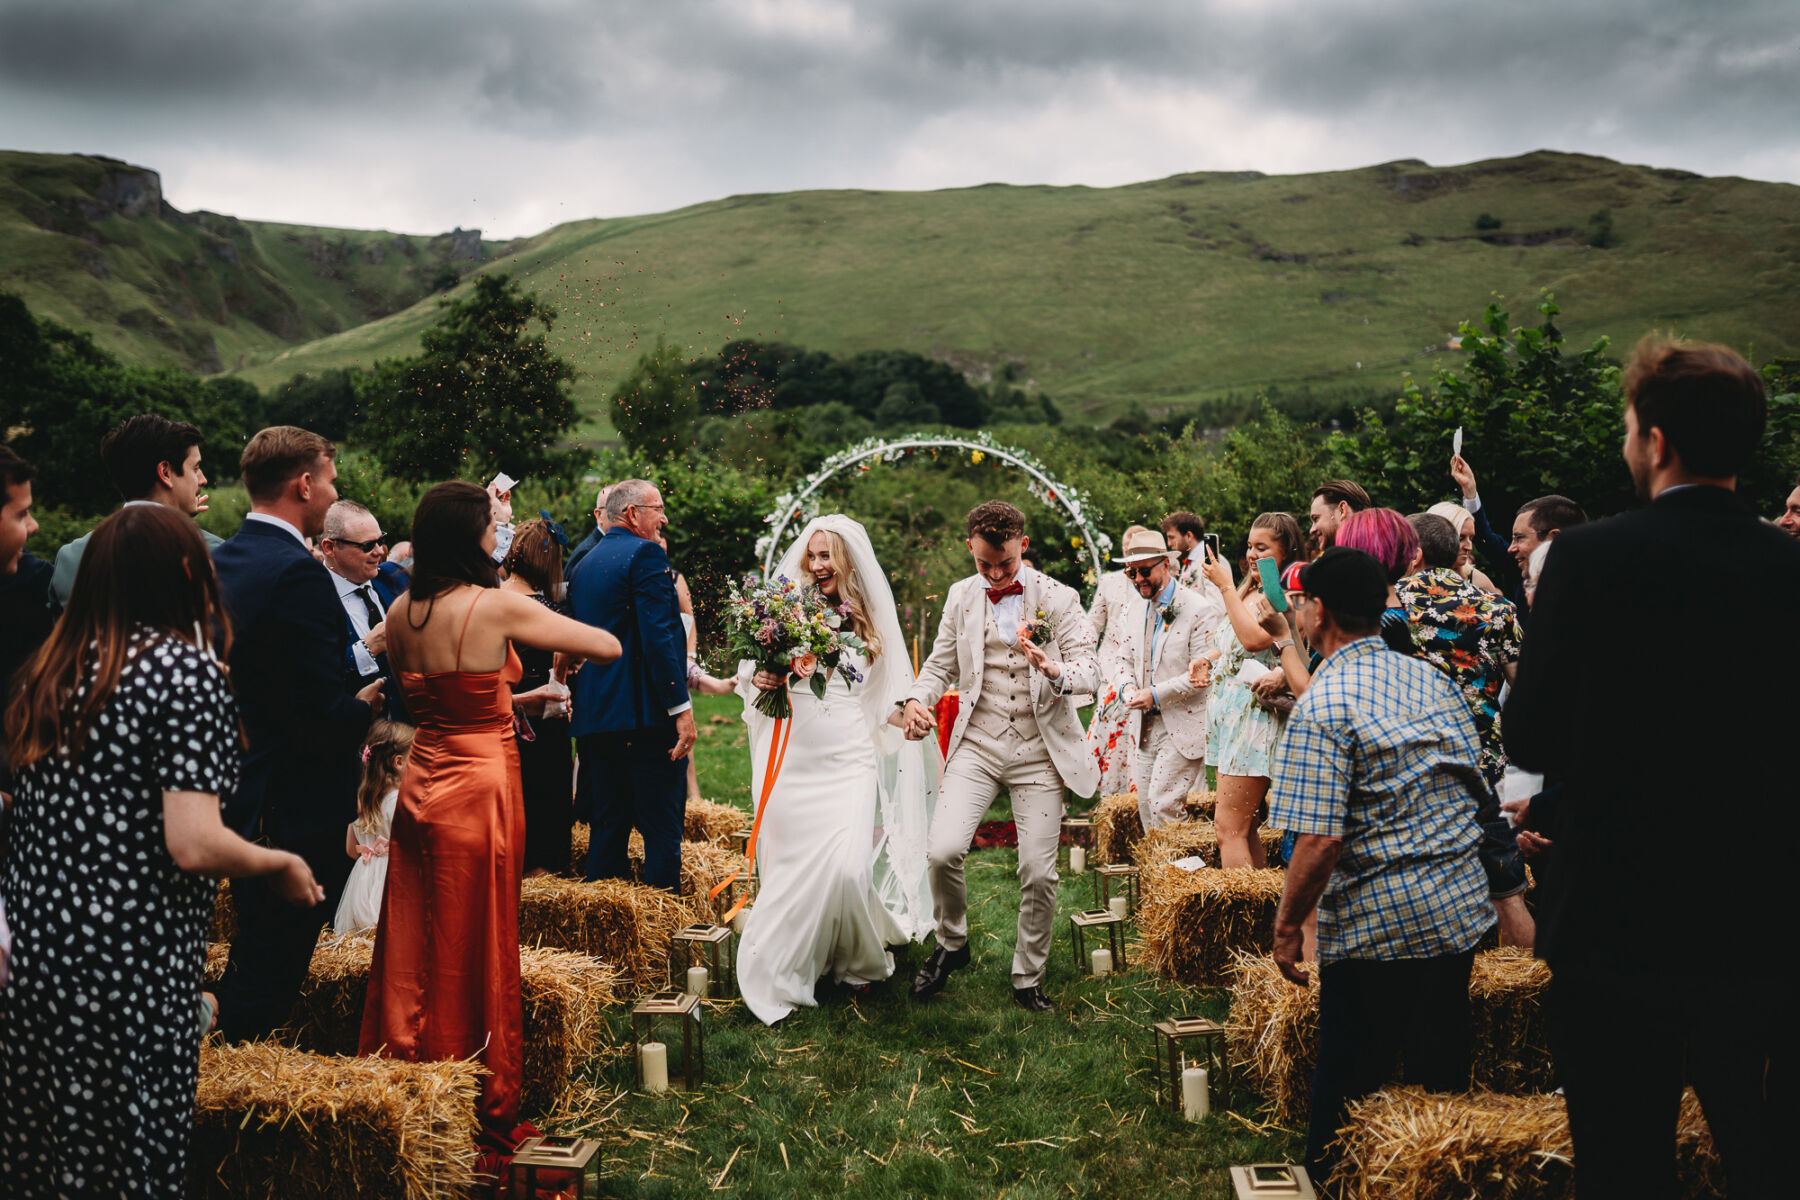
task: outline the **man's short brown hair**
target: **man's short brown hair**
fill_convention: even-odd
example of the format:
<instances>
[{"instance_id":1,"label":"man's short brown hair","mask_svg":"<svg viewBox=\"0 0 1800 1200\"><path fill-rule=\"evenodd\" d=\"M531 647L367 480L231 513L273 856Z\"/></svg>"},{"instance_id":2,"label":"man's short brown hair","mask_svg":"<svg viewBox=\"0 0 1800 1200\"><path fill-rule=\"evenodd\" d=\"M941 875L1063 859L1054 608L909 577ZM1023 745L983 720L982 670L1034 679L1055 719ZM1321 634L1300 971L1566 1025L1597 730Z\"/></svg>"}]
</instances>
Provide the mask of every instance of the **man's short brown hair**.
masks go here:
<instances>
[{"instance_id":1,"label":"man's short brown hair","mask_svg":"<svg viewBox=\"0 0 1800 1200\"><path fill-rule=\"evenodd\" d=\"M1353 512L1363 511L1372 507L1372 501L1365 489L1353 481L1345 480L1334 480L1322 484L1315 489L1314 496L1324 498L1329 506L1347 502Z\"/></svg>"},{"instance_id":2,"label":"man's short brown hair","mask_svg":"<svg viewBox=\"0 0 1800 1200\"><path fill-rule=\"evenodd\" d=\"M1660 427L1667 443L1681 459L1682 468L1693 475L1711 478L1734 477L1749 465L1761 441L1767 420L1766 388L1761 377L1745 359L1724 345L1676 340L1654 333L1640 340L1622 374L1626 404L1636 411L1640 436L1647 436L1650 427Z\"/></svg>"},{"instance_id":3,"label":"man's short brown hair","mask_svg":"<svg viewBox=\"0 0 1800 1200\"><path fill-rule=\"evenodd\" d=\"M970 511L967 520L968 536L972 538L979 537L996 547L1024 535L1025 518L1021 511L1006 501L987 501Z\"/></svg>"},{"instance_id":4,"label":"man's short brown hair","mask_svg":"<svg viewBox=\"0 0 1800 1200\"><path fill-rule=\"evenodd\" d=\"M1195 513L1185 510L1180 510L1165 516L1158 527L1166 534L1177 531L1197 539L1203 538L1206 532L1203 520Z\"/></svg>"},{"instance_id":5,"label":"man's short brown hair","mask_svg":"<svg viewBox=\"0 0 1800 1200\"><path fill-rule=\"evenodd\" d=\"M336 447L324 437L294 426L275 426L259 430L247 444L240 459L240 471L246 490L253 501L266 502L278 499L285 487L293 478L314 468L320 458L335 459Z\"/></svg>"}]
</instances>

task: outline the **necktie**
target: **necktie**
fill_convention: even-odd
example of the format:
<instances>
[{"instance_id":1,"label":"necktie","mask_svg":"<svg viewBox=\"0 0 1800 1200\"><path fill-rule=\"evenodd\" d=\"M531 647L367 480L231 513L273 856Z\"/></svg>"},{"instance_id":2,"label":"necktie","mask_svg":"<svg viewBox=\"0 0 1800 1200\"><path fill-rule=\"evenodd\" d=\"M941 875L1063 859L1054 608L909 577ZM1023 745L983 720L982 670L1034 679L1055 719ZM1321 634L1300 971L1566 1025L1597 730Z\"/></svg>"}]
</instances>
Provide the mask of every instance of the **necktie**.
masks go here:
<instances>
[{"instance_id":1,"label":"necktie","mask_svg":"<svg viewBox=\"0 0 1800 1200\"><path fill-rule=\"evenodd\" d=\"M1017 580L1003 588L987 588L987 596L991 604L998 604L1003 598L1013 595L1022 595L1024 588L1021 582Z\"/></svg>"},{"instance_id":2,"label":"necktie","mask_svg":"<svg viewBox=\"0 0 1800 1200\"><path fill-rule=\"evenodd\" d=\"M363 584L356 589L356 594L362 601L366 611L368 625L371 630L384 620L384 615L377 605L369 584Z\"/></svg>"}]
</instances>

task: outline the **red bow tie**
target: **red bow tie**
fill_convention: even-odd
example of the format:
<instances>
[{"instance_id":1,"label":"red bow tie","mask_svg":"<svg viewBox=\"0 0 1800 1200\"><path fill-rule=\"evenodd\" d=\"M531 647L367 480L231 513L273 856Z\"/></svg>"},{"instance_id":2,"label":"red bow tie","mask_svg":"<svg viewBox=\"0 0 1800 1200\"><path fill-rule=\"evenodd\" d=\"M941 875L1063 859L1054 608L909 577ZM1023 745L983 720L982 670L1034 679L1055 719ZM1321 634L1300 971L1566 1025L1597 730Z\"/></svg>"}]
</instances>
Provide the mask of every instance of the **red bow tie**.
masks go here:
<instances>
[{"instance_id":1,"label":"red bow tie","mask_svg":"<svg viewBox=\"0 0 1800 1200\"><path fill-rule=\"evenodd\" d=\"M1013 595L1022 595L1024 590L1021 582L1017 580L1004 588L987 588L987 596L991 604L997 604L1005 597Z\"/></svg>"}]
</instances>

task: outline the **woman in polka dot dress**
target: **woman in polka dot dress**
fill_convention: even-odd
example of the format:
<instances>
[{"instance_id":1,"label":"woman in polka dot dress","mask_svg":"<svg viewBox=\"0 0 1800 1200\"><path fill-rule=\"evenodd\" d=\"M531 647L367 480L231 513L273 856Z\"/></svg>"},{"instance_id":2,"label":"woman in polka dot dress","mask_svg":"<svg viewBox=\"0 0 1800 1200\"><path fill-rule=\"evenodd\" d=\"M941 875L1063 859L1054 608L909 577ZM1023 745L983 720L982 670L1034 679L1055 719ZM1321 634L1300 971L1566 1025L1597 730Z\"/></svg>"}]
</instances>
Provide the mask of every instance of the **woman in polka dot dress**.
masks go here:
<instances>
[{"instance_id":1,"label":"woman in polka dot dress","mask_svg":"<svg viewBox=\"0 0 1800 1200\"><path fill-rule=\"evenodd\" d=\"M250 844L222 826L219 795L236 784L239 734L228 683L198 631L226 626L206 548L191 520L159 505L125 507L94 530L65 613L50 639L26 666L4 719L6 757L17 772L0 887L15 940L12 973L0 991L0 1172L7 1197L181 1197L196 1084L203 959L217 876L274 875L276 891L291 902L317 905L323 894L300 857Z\"/></svg>"}]
</instances>

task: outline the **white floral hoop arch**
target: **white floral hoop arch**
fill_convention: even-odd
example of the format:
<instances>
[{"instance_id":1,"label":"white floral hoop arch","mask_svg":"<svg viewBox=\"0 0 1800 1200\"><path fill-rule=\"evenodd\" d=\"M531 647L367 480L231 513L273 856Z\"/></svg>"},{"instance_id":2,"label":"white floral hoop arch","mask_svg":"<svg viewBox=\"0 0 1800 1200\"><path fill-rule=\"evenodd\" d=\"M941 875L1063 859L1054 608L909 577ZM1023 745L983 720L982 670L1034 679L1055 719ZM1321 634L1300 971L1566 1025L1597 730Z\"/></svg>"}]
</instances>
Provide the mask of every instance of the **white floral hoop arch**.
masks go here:
<instances>
[{"instance_id":1,"label":"white floral hoop arch","mask_svg":"<svg viewBox=\"0 0 1800 1200\"><path fill-rule=\"evenodd\" d=\"M975 464L990 456L1018 468L1027 475L1029 491L1041 502L1060 507L1066 514L1065 526L1071 534L1072 548L1087 551L1096 579L1105 571L1105 558L1112 548L1111 538L1097 528L1084 496L1054 479L1043 466L1024 451L998 444L984 430L970 437L954 437L919 433L891 439L871 438L831 455L795 489L777 498L775 510L764 518L771 531L757 540L756 548L765 576L772 570L781 547L781 537L789 526L818 515L817 492L835 476L860 463L865 471L876 462L894 462L919 450L966 450Z\"/></svg>"}]
</instances>

